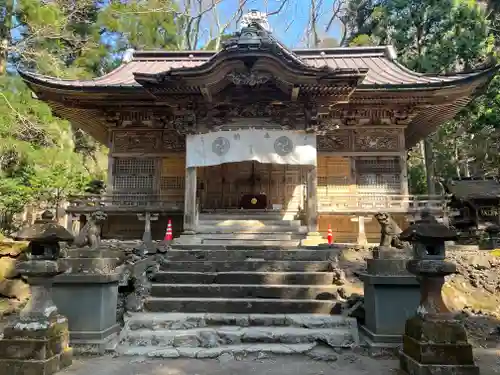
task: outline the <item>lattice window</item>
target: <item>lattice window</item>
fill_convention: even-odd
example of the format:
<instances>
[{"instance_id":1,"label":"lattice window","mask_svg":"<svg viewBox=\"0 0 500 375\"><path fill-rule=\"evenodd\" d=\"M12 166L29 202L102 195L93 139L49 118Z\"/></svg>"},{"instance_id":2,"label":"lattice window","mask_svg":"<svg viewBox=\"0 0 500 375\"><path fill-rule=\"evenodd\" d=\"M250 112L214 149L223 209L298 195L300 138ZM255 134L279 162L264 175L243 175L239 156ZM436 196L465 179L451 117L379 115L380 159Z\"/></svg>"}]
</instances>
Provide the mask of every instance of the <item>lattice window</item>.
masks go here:
<instances>
[{"instance_id":1,"label":"lattice window","mask_svg":"<svg viewBox=\"0 0 500 375\"><path fill-rule=\"evenodd\" d=\"M318 177L318 186L336 187L337 186L348 186L349 184L349 178L346 176L326 176L324 177Z\"/></svg>"},{"instance_id":2,"label":"lattice window","mask_svg":"<svg viewBox=\"0 0 500 375\"><path fill-rule=\"evenodd\" d=\"M150 176L144 175L140 176L136 175L118 175L114 177L114 188L117 190L149 190L147 191L153 190L153 186L154 176Z\"/></svg>"},{"instance_id":3,"label":"lattice window","mask_svg":"<svg viewBox=\"0 0 500 375\"><path fill-rule=\"evenodd\" d=\"M388 192L399 193L401 189L400 174L384 174L367 173L363 174L358 174L358 192Z\"/></svg>"},{"instance_id":4,"label":"lattice window","mask_svg":"<svg viewBox=\"0 0 500 375\"><path fill-rule=\"evenodd\" d=\"M399 158L395 157L387 158L378 158L374 157L372 158L360 158L355 161L356 165L356 170L358 174L375 173L381 174L388 173L400 173L401 167Z\"/></svg>"},{"instance_id":5,"label":"lattice window","mask_svg":"<svg viewBox=\"0 0 500 375\"><path fill-rule=\"evenodd\" d=\"M114 175L135 175L139 174L154 175L155 171L155 159L149 158L116 158L114 162Z\"/></svg>"},{"instance_id":6,"label":"lattice window","mask_svg":"<svg viewBox=\"0 0 500 375\"><path fill-rule=\"evenodd\" d=\"M183 177L162 177L161 180L161 184L160 188L162 191L175 190L184 190L185 182L185 178Z\"/></svg>"}]
</instances>

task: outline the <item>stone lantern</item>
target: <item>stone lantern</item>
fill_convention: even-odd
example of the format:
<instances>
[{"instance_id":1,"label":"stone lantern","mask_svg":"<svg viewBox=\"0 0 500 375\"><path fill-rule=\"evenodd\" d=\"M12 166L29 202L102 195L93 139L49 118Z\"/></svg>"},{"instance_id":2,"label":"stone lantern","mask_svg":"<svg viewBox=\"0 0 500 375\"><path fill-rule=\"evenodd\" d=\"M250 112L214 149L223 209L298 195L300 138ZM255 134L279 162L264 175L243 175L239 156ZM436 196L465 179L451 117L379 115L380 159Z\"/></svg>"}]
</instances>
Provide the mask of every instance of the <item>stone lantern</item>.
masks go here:
<instances>
[{"instance_id":1,"label":"stone lantern","mask_svg":"<svg viewBox=\"0 0 500 375\"><path fill-rule=\"evenodd\" d=\"M409 272L416 275L420 282L420 290L421 294L420 303L415 315L406 321L405 332L403 338L403 348L400 354L400 366L403 371L411 375L437 374L444 375L479 375L479 368L475 365L473 357L472 346L468 343L465 328L454 316L444 303L441 293L446 276L456 273L456 265L445 260L445 242L456 240L457 236L456 232L440 223L426 211L420 220L401 233L400 239L413 243L413 259L406 264Z\"/></svg>"},{"instance_id":2,"label":"stone lantern","mask_svg":"<svg viewBox=\"0 0 500 375\"><path fill-rule=\"evenodd\" d=\"M31 241L28 247L28 260L20 262L16 265L17 270L30 286L31 294L30 301L15 319L7 324L3 332L3 336L0 342L0 373L4 375L35 374L50 375L71 364L72 360L72 351L69 346L68 322L66 318L60 314L51 297L51 289L53 278L65 271L58 261L60 249L59 242L72 241L73 237L66 229L55 222L51 212L45 211L40 219L36 221L33 226L22 230L13 237L18 239Z\"/></svg>"}]
</instances>

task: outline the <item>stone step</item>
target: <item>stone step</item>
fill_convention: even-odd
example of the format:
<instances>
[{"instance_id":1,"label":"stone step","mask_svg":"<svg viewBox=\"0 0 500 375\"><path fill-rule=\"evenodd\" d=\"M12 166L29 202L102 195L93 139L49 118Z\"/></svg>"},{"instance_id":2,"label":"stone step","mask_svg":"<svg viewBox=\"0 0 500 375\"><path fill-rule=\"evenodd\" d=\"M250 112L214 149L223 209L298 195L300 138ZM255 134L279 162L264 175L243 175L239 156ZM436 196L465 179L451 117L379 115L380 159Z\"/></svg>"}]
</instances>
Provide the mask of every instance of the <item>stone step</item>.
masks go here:
<instances>
[{"instance_id":1,"label":"stone step","mask_svg":"<svg viewBox=\"0 0 500 375\"><path fill-rule=\"evenodd\" d=\"M293 233L246 233L235 232L231 233L209 233L197 234L197 236L201 238L204 243L208 240L227 241L240 241L249 240L253 241L256 240L263 241L261 240L284 241L291 241L293 237ZM181 235L180 238L185 237Z\"/></svg>"},{"instance_id":2,"label":"stone step","mask_svg":"<svg viewBox=\"0 0 500 375\"><path fill-rule=\"evenodd\" d=\"M270 219L265 218L263 219L237 219L215 218L199 218L198 225L203 226L208 226L227 227L231 226L246 227L260 227L272 225L273 226L300 227L301 224L300 220L292 220Z\"/></svg>"},{"instance_id":3,"label":"stone step","mask_svg":"<svg viewBox=\"0 0 500 375\"><path fill-rule=\"evenodd\" d=\"M132 313L125 317L125 329L130 330L144 329L155 330L160 329L179 330L217 326L236 326L240 327L259 326L293 327L300 328L344 328L354 331L357 329L357 323L355 318L326 314L232 314L218 313L214 314L208 313L153 313L149 312Z\"/></svg>"},{"instance_id":4,"label":"stone step","mask_svg":"<svg viewBox=\"0 0 500 375\"><path fill-rule=\"evenodd\" d=\"M254 241L250 243L247 241L238 241L238 244L203 244L198 242L192 241L191 243L187 242L181 243L175 241L176 238L172 244L171 250L192 250L215 251L219 250L228 251L241 251L245 250L249 251L270 250L299 250L300 248L296 245L291 246L274 241L270 244L259 244Z\"/></svg>"},{"instance_id":5,"label":"stone step","mask_svg":"<svg viewBox=\"0 0 500 375\"><path fill-rule=\"evenodd\" d=\"M153 279L155 283L180 284L251 284L274 285L286 285L290 284L297 285L331 285L334 278L334 273L326 272L237 272L227 272L211 273L189 272L161 271L155 274Z\"/></svg>"},{"instance_id":6,"label":"stone step","mask_svg":"<svg viewBox=\"0 0 500 375\"><path fill-rule=\"evenodd\" d=\"M263 212L255 211L247 211L238 210L230 212L219 212L203 213L203 212L199 214L199 219L206 220L225 220L229 219L246 220L281 220L285 217L285 213L273 211L267 211Z\"/></svg>"},{"instance_id":7,"label":"stone step","mask_svg":"<svg viewBox=\"0 0 500 375\"><path fill-rule=\"evenodd\" d=\"M247 271L272 272L289 272L293 271L304 272L314 272L329 271L330 261L319 261L315 262L307 261L279 261L251 260L233 262L227 261L210 261L206 262L178 261L168 262L160 266L160 270L165 271L181 271L202 272Z\"/></svg>"},{"instance_id":8,"label":"stone step","mask_svg":"<svg viewBox=\"0 0 500 375\"><path fill-rule=\"evenodd\" d=\"M329 300L266 299L239 298L241 299L215 298L164 298L150 297L145 302L145 310L151 312L163 312L168 311L173 312L196 313L234 313L257 314L289 314L293 313L300 314L330 314L338 302Z\"/></svg>"},{"instance_id":9,"label":"stone step","mask_svg":"<svg viewBox=\"0 0 500 375\"><path fill-rule=\"evenodd\" d=\"M306 234L307 232L307 227L303 226L270 225L250 226L224 226L202 225L198 225L195 231L199 234L203 234L220 233L224 234L229 233L264 234L282 233L291 234L297 234L295 233Z\"/></svg>"},{"instance_id":10,"label":"stone step","mask_svg":"<svg viewBox=\"0 0 500 375\"><path fill-rule=\"evenodd\" d=\"M327 261L339 255L339 250L334 248L330 249L307 250L301 249L294 250L262 249L250 250L246 249L238 250L223 250L216 246L216 250L210 250L190 249L184 250L176 249L172 249L167 252L167 261L189 261L193 262L200 261L242 261L254 259L268 261Z\"/></svg>"},{"instance_id":11,"label":"stone step","mask_svg":"<svg viewBox=\"0 0 500 375\"><path fill-rule=\"evenodd\" d=\"M125 356L137 356L153 358L166 358L170 359L177 358L196 358L201 359L212 358L216 358L224 354L235 355L246 355L259 353L277 355L290 355L303 354L312 350L316 345L316 343L309 343L305 344L252 344L230 345L213 348L194 348L188 347L166 348L161 348L149 346L122 346L117 349L118 353Z\"/></svg>"},{"instance_id":12,"label":"stone step","mask_svg":"<svg viewBox=\"0 0 500 375\"><path fill-rule=\"evenodd\" d=\"M330 285L266 285L210 284L152 284L151 295L155 297L203 297L240 298L266 298L309 299L333 300L337 299L337 292L338 286Z\"/></svg>"},{"instance_id":13,"label":"stone step","mask_svg":"<svg viewBox=\"0 0 500 375\"><path fill-rule=\"evenodd\" d=\"M253 240L248 239L246 240L230 239L226 240L218 239L203 239L202 244L217 246L229 246L246 244L243 246L273 246L275 245L281 247L296 247L300 245L300 240L261 240L257 239Z\"/></svg>"},{"instance_id":14,"label":"stone step","mask_svg":"<svg viewBox=\"0 0 500 375\"><path fill-rule=\"evenodd\" d=\"M324 342L331 347L344 348L353 346L354 341L351 332L342 328L307 328L285 327L248 327L220 326L188 329L184 330L139 330L129 331L126 337L121 340L120 344L132 347L137 346L145 346L163 348L187 347L194 348L214 348L226 345L233 345L262 343L271 344L292 344Z\"/></svg>"}]
</instances>

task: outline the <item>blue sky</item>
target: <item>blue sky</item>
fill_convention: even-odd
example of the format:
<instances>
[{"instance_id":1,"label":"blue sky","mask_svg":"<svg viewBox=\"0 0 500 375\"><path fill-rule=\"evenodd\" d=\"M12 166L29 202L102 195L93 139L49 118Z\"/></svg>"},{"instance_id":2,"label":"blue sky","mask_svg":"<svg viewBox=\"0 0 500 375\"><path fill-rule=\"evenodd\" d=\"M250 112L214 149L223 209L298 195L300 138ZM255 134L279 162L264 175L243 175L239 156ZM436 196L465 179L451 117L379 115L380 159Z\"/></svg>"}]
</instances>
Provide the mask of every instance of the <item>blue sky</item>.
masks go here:
<instances>
[{"instance_id":1,"label":"blue sky","mask_svg":"<svg viewBox=\"0 0 500 375\"><path fill-rule=\"evenodd\" d=\"M305 46L307 37L305 31L309 22L310 0L288 0L279 14L270 16L269 21L275 36L281 41L291 48L296 48ZM284 0L248 0L245 7L246 11L253 9L265 12L272 12L278 9ZM320 16L318 22L318 31L321 37L327 36L324 32L326 25L329 20L333 0L317 0L320 11ZM238 6L238 0L223 0L219 7L219 12L222 25L232 18ZM328 36L338 38L340 34L340 27L338 23L334 23L328 34ZM207 17L207 27L211 17ZM235 27L233 23L231 31L234 31Z\"/></svg>"}]
</instances>

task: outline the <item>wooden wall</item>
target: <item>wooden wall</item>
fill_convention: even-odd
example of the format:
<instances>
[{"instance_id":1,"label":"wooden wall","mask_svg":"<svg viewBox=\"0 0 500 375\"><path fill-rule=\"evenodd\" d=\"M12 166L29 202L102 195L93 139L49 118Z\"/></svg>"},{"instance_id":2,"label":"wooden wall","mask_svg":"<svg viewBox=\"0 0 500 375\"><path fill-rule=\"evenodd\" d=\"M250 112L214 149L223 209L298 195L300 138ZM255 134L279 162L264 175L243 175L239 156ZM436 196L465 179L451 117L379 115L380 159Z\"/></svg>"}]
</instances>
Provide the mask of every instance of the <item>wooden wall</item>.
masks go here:
<instances>
[{"instance_id":1,"label":"wooden wall","mask_svg":"<svg viewBox=\"0 0 500 375\"><path fill-rule=\"evenodd\" d=\"M323 237L326 238L329 223L331 225L334 241L337 242L355 243L357 241L358 233L358 222L353 220L358 218L353 215L320 214L318 220L319 226L319 230ZM371 217L365 217L365 233L369 243L379 243L380 239L380 227L377 221ZM394 214L392 216L401 228L404 229L408 226L408 221L405 214Z\"/></svg>"},{"instance_id":2,"label":"wooden wall","mask_svg":"<svg viewBox=\"0 0 500 375\"><path fill-rule=\"evenodd\" d=\"M400 156L332 156L327 153L318 153L318 201L327 203L334 199L346 200L346 204L349 204L349 196L357 193L377 195L384 194L402 194L401 171Z\"/></svg>"}]
</instances>

